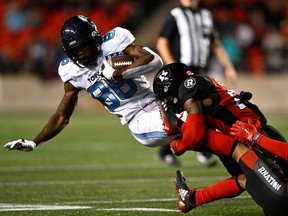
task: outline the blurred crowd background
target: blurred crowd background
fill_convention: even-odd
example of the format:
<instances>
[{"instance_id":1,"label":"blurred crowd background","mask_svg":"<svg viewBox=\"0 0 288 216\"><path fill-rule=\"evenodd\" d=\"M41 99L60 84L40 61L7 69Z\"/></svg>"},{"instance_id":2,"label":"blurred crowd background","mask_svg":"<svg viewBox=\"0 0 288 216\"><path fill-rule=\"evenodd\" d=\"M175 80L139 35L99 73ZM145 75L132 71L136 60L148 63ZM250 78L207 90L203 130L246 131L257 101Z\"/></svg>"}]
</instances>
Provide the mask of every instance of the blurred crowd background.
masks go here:
<instances>
[{"instance_id":1,"label":"blurred crowd background","mask_svg":"<svg viewBox=\"0 0 288 216\"><path fill-rule=\"evenodd\" d=\"M168 1L165 0L60 0L1 0L0 5L0 26L1 30L0 49L0 74L32 73L37 75L44 81L53 80L57 75L58 62L65 57L59 42L59 33L64 21L73 15L82 14L91 18L96 24L99 30L104 33L116 26L121 26L130 29L133 33L152 14ZM200 5L204 6L212 11L219 36L230 58L240 73L250 73L254 75L259 75L277 73L288 73L288 0L200 0ZM164 20L164 16L158 18Z\"/></svg>"}]
</instances>

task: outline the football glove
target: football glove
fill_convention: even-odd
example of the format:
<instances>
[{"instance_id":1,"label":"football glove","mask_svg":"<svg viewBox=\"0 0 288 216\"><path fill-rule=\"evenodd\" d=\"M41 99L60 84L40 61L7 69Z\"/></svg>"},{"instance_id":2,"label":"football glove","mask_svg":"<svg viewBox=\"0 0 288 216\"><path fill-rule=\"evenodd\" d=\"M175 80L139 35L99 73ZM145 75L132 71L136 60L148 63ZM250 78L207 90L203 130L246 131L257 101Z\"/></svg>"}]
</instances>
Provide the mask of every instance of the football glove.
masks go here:
<instances>
[{"instance_id":1,"label":"football glove","mask_svg":"<svg viewBox=\"0 0 288 216\"><path fill-rule=\"evenodd\" d=\"M179 118L173 113L172 109L169 104L165 101L160 102L159 100L157 103L160 110L160 113L164 128L165 133L168 137L169 136L182 133L181 132L181 127L183 123L182 119L181 121L181 117Z\"/></svg>"},{"instance_id":2,"label":"football glove","mask_svg":"<svg viewBox=\"0 0 288 216\"><path fill-rule=\"evenodd\" d=\"M236 123L232 125L230 134L240 141L240 142L248 144L252 147L254 147L259 136L259 132L257 130L257 126L260 122L257 120L254 126L252 119L248 119L248 123L245 123L240 121L236 121Z\"/></svg>"},{"instance_id":3,"label":"football glove","mask_svg":"<svg viewBox=\"0 0 288 216\"><path fill-rule=\"evenodd\" d=\"M105 60L104 60L102 65L100 71L99 71L102 76L103 76L108 80L114 80L113 78L113 74L115 70L115 69L112 68L109 63Z\"/></svg>"},{"instance_id":4,"label":"football glove","mask_svg":"<svg viewBox=\"0 0 288 216\"><path fill-rule=\"evenodd\" d=\"M171 141L170 144L170 148L173 154L177 156L181 156L185 151L186 150L179 150L181 149L177 148L177 145L179 141L179 139L175 139Z\"/></svg>"},{"instance_id":5,"label":"football glove","mask_svg":"<svg viewBox=\"0 0 288 216\"><path fill-rule=\"evenodd\" d=\"M15 141L9 142L3 146L8 150L13 150L28 151L32 151L37 147L35 143L32 141L27 140L23 139L20 139Z\"/></svg>"}]
</instances>

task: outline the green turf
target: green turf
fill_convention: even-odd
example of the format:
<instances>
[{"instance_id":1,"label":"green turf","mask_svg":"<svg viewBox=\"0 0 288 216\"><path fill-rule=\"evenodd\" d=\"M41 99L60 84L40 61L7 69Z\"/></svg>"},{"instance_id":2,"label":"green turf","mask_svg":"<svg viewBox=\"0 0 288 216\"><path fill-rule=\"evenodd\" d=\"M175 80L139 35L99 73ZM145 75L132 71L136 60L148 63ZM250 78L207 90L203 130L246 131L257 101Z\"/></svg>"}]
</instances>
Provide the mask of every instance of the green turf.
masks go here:
<instances>
[{"instance_id":1,"label":"green turf","mask_svg":"<svg viewBox=\"0 0 288 216\"><path fill-rule=\"evenodd\" d=\"M7 151L0 147L0 215L46 215L79 215L120 216L124 215L133 216L137 215L142 216L181 215L182 213L172 211L177 210L176 197L173 181L173 175L178 167L167 167L156 158L156 148L147 148L136 142L132 137L126 127L122 126L116 117L108 115L103 111L99 114L93 113L85 114L76 112L67 128L55 138L32 152ZM47 121L49 115L38 113L31 114L20 113L18 114L0 114L0 143L4 144L9 141L20 138L32 139ZM221 200L198 208L187 214L198 216L214 215L231 216L245 215L254 216L262 215L262 211L245 191L239 198ZM200 166L195 158L195 153L190 152L179 158L182 164L181 168L186 176L189 184L194 187L205 187L229 176L220 163L215 167L207 169ZM288 115L272 115L268 115L271 123L288 137ZM88 209L52 210L47 210L49 206L54 208L64 206L72 207L83 206ZM29 210L14 209L21 207L32 208ZM41 210L33 210L36 206L44 208ZM171 212L162 212L165 210L171 210Z\"/></svg>"}]
</instances>

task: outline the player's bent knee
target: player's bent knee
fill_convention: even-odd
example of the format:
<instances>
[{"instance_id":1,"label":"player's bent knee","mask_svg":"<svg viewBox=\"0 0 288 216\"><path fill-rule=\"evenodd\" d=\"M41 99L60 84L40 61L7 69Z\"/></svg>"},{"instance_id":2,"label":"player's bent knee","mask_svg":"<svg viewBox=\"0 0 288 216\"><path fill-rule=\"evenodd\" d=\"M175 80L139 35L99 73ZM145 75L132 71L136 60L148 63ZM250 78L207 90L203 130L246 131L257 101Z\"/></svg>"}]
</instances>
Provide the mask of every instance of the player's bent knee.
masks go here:
<instances>
[{"instance_id":1,"label":"player's bent knee","mask_svg":"<svg viewBox=\"0 0 288 216\"><path fill-rule=\"evenodd\" d=\"M246 189L253 198L264 210L267 215L286 215L282 213L285 212L287 215L288 209L288 201L287 180L283 174L282 169L275 162L258 151L254 149L254 151L249 152L250 156L240 160L240 165L245 174L247 179L246 184Z\"/></svg>"}]
</instances>

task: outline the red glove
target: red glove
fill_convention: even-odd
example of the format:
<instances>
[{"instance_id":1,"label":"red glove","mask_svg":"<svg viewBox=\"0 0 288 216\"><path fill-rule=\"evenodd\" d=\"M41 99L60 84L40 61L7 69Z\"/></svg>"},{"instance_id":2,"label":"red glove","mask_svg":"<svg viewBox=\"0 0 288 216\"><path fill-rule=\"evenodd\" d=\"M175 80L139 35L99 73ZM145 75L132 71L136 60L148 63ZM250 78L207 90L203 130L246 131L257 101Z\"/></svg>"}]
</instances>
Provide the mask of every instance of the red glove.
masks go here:
<instances>
[{"instance_id":1,"label":"red glove","mask_svg":"<svg viewBox=\"0 0 288 216\"><path fill-rule=\"evenodd\" d=\"M234 136L236 139L243 143L246 143L252 146L252 148L255 144L257 140L259 134L257 130L257 126L259 129L259 120L256 121L254 126L253 122L252 124L252 119L248 119L248 124L240 121L236 121L236 123L232 125L230 135Z\"/></svg>"},{"instance_id":2,"label":"red glove","mask_svg":"<svg viewBox=\"0 0 288 216\"><path fill-rule=\"evenodd\" d=\"M183 154L186 150L184 149L179 149L179 143L182 141L179 139L175 139L171 141L170 144L170 148L174 155L175 154L177 156L179 156ZM181 145L180 146L181 148Z\"/></svg>"},{"instance_id":3,"label":"red glove","mask_svg":"<svg viewBox=\"0 0 288 216\"><path fill-rule=\"evenodd\" d=\"M181 128L183 121L179 118L171 111L171 107L168 106L167 103L163 102L158 102L158 106L160 110L160 113L164 128L165 133L167 136L171 136L177 134L181 134Z\"/></svg>"}]
</instances>

